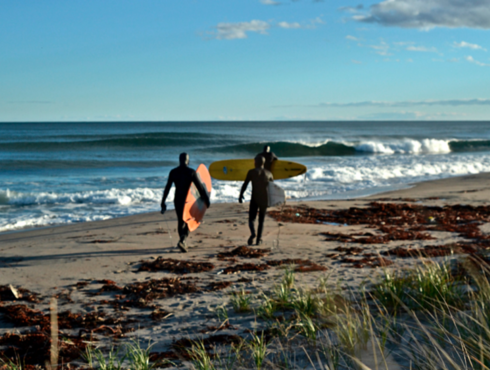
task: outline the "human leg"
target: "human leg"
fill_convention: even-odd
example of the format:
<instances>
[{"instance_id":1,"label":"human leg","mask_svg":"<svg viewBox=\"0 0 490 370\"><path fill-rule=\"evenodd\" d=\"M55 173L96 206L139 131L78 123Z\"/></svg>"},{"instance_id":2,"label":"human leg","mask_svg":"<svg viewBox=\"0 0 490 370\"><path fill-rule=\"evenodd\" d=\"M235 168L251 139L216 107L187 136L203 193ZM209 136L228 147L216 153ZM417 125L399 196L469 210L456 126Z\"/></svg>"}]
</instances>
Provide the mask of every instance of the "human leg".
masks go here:
<instances>
[{"instance_id":1,"label":"human leg","mask_svg":"<svg viewBox=\"0 0 490 370\"><path fill-rule=\"evenodd\" d=\"M257 245L261 244L262 241L261 236L262 238L263 226L264 222L266 213L267 207L261 207L259 211L259 222L258 226L257 239L256 243Z\"/></svg>"},{"instance_id":2,"label":"human leg","mask_svg":"<svg viewBox=\"0 0 490 370\"><path fill-rule=\"evenodd\" d=\"M248 245L252 245L254 239L256 235L255 233L255 229L254 224L257 214L258 208L258 206L252 199L250 203L249 214L249 226L251 234L251 235L248 240Z\"/></svg>"},{"instance_id":3,"label":"human leg","mask_svg":"<svg viewBox=\"0 0 490 370\"><path fill-rule=\"evenodd\" d=\"M178 224L179 242L177 246L184 252L187 252L186 241L187 238L189 234L189 230L187 225L188 224L183 221L183 205L182 207L175 205L175 209L177 216Z\"/></svg>"}]
</instances>

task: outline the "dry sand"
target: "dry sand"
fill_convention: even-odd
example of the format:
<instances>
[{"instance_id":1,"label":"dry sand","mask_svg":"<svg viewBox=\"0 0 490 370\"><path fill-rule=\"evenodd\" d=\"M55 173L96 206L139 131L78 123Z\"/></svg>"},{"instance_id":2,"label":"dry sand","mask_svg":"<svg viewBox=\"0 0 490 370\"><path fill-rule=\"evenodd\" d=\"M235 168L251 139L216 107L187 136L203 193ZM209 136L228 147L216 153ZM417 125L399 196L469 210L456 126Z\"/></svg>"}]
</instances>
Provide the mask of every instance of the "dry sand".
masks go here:
<instances>
[{"instance_id":1,"label":"dry sand","mask_svg":"<svg viewBox=\"0 0 490 370\"><path fill-rule=\"evenodd\" d=\"M354 245L340 241L327 241L320 233L327 232L349 234L356 232L377 232L362 225L352 226L321 224L280 223L267 216L263 237L264 243L258 248L271 250L266 256L256 259L236 257L236 261L217 259L218 253L229 252L239 246L244 246L249 235L247 223L248 204L213 204L207 213L204 222L189 238L190 253L182 254L175 247L178 238L175 211L168 211L164 216L156 212L103 221L0 234L0 285L12 284L40 294L42 302L31 306L47 312L49 297L59 295L59 310L83 313L97 311L136 320L124 327L133 330L125 335L154 342L153 352L168 351L172 342L184 337L199 338L216 332L217 321L216 308L229 301L230 292L244 289L253 293L270 290L275 281L285 272L280 267L272 267L260 272L245 272L226 274L225 268L247 263L264 264L266 260L307 259L327 268L323 271L297 273L299 285L317 286L319 277L328 277L331 284L357 286L363 281L373 279L382 269L369 267L357 268L330 257L339 246ZM292 206L303 205L316 208L333 210L354 207L364 208L374 200L399 203L409 201L413 204L439 206L459 204L486 205L490 195L490 173L421 183L407 189L360 199L337 201L291 202ZM133 283L168 277L181 277L201 288L207 288L212 282L232 282L230 286L222 290L182 294L141 304L142 307L125 307L124 298L119 297L118 311L109 303L125 292L116 291L93 295L103 286L102 279L111 280L121 287ZM159 257L198 262L206 262L215 265L210 271L180 275L164 272L137 272L142 260L153 261ZM462 239L460 235L448 232L429 232L436 240L395 241L385 244L360 245L375 254L400 246L448 245ZM247 329L257 326L254 314L236 315L229 309L230 321L234 328L223 329L218 333L244 335ZM414 258L399 259L392 257L386 257L395 263L388 268L405 268L419 262ZM0 335L13 330L15 326L0 313ZM94 337L104 342L110 340L110 331L96 331ZM150 314L158 307L164 313L164 319L152 320ZM15 327L19 332L29 328ZM484 225L482 231L489 229Z\"/></svg>"}]
</instances>

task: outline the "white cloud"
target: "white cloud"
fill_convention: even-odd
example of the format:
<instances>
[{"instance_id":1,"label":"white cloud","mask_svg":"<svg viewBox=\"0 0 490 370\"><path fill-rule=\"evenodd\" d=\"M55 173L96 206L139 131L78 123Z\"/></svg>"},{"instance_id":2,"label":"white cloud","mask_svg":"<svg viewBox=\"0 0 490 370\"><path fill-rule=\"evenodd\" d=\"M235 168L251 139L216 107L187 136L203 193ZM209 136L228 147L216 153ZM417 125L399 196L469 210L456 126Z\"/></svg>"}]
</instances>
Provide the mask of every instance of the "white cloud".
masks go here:
<instances>
[{"instance_id":1,"label":"white cloud","mask_svg":"<svg viewBox=\"0 0 490 370\"><path fill-rule=\"evenodd\" d=\"M352 18L360 22L375 23L386 26L409 28L430 29L436 27L461 28L469 28L490 29L490 0L385 0L371 6L365 15L357 15Z\"/></svg>"},{"instance_id":2,"label":"white cloud","mask_svg":"<svg viewBox=\"0 0 490 370\"><path fill-rule=\"evenodd\" d=\"M437 100L408 101L367 101L344 103L332 103L330 102L317 104L309 107L325 108L332 107L404 107L427 106L466 106L475 105L490 106L490 99L480 98L476 98L474 99L459 99Z\"/></svg>"},{"instance_id":3,"label":"white cloud","mask_svg":"<svg viewBox=\"0 0 490 370\"><path fill-rule=\"evenodd\" d=\"M222 40L223 39L229 40L234 39L244 39L248 37L246 32L254 32L262 34L267 34L267 30L270 28L270 24L268 22L257 20L253 20L249 22L229 23L219 23L216 27L216 31L211 33L214 37L214 38Z\"/></svg>"},{"instance_id":4,"label":"white cloud","mask_svg":"<svg viewBox=\"0 0 490 370\"><path fill-rule=\"evenodd\" d=\"M482 50L486 51L486 49L479 45L475 44L468 43L464 41L458 43L456 42L454 42L453 46L457 48L467 48L475 50Z\"/></svg>"},{"instance_id":5,"label":"white cloud","mask_svg":"<svg viewBox=\"0 0 490 370\"><path fill-rule=\"evenodd\" d=\"M352 13L357 13L365 7L361 4L360 4L355 7L347 6L339 8L339 11L347 12Z\"/></svg>"},{"instance_id":6,"label":"white cloud","mask_svg":"<svg viewBox=\"0 0 490 370\"><path fill-rule=\"evenodd\" d=\"M393 55L387 51L391 50L390 49L390 47L386 42L382 41L381 41L379 45L368 45L368 47L375 50L377 54L381 55L382 56L388 56Z\"/></svg>"},{"instance_id":7,"label":"white cloud","mask_svg":"<svg viewBox=\"0 0 490 370\"><path fill-rule=\"evenodd\" d=\"M279 5L282 3L272 0L260 0L261 3L265 5Z\"/></svg>"},{"instance_id":8,"label":"white cloud","mask_svg":"<svg viewBox=\"0 0 490 370\"><path fill-rule=\"evenodd\" d=\"M394 112L381 112L364 115L356 117L356 119L367 120L435 120L452 117L452 118L460 116L466 116L466 113L441 112L431 113L416 111L396 111Z\"/></svg>"},{"instance_id":9,"label":"white cloud","mask_svg":"<svg viewBox=\"0 0 490 370\"><path fill-rule=\"evenodd\" d=\"M468 56L464 58L469 62L475 64L479 66L487 67L490 66L490 64L488 64L475 60L472 56Z\"/></svg>"},{"instance_id":10,"label":"white cloud","mask_svg":"<svg viewBox=\"0 0 490 370\"><path fill-rule=\"evenodd\" d=\"M409 46L405 49L408 51L425 52L437 52L437 49L433 47L429 48L422 46L415 46L411 45L413 46Z\"/></svg>"},{"instance_id":11,"label":"white cloud","mask_svg":"<svg viewBox=\"0 0 490 370\"><path fill-rule=\"evenodd\" d=\"M352 60L352 63L357 64L362 64L362 62L357 60Z\"/></svg>"},{"instance_id":12,"label":"white cloud","mask_svg":"<svg viewBox=\"0 0 490 370\"><path fill-rule=\"evenodd\" d=\"M290 23L286 22L282 21L284 22L279 22L277 25L282 28L291 29L295 29L302 28L302 26L297 22Z\"/></svg>"},{"instance_id":13,"label":"white cloud","mask_svg":"<svg viewBox=\"0 0 490 370\"><path fill-rule=\"evenodd\" d=\"M311 29L316 27L316 25L324 23L322 19L319 17L302 24L298 22L289 22L283 21L275 23L271 23L259 20L253 20L249 22L227 23L220 23L216 26L215 26L213 31L209 31L203 34L204 38L209 37L220 40L244 39L248 37L248 33L253 32L258 33L263 35L267 35L267 31L272 27L277 27L285 29Z\"/></svg>"},{"instance_id":14,"label":"white cloud","mask_svg":"<svg viewBox=\"0 0 490 370\"><path fill-rule=\"evenodd\" d=\"M358 38L355 37L350 35L348 35L345 37L347 40L358 41Z\"/></svg>"}]
</instances>

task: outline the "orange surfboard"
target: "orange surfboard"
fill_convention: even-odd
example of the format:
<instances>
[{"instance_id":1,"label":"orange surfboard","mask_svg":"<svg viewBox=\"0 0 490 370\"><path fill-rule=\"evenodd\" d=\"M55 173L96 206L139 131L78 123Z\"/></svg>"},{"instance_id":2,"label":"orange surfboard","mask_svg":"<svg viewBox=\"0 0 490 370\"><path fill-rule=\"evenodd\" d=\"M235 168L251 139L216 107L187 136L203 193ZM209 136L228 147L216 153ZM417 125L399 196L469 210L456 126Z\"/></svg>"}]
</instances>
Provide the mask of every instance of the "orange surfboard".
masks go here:
<instances>
[{"instance_id":1,"label":"orange surfboard","mask_svg":"<svg viewBox=\"0 0 490 370\"><path fill-rule=\"evenodd\" d=\"M202 220L207 209L205 203L201 197L199 191L192 182L186 198L183 215L183 220L187 223L188 227L191 232L198 228ZM204 164L200 164L196 171L197 175L210 199L211 196L212 186L210 173Z\"/></svg>"}]
</instances>

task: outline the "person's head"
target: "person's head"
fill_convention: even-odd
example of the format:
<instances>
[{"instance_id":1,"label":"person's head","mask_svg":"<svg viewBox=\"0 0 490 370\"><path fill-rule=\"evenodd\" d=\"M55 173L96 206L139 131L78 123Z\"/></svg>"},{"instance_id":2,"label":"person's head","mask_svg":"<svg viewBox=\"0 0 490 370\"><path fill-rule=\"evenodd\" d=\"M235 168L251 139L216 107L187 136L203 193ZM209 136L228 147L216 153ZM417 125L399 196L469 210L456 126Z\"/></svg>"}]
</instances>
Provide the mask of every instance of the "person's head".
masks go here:
<instances>
[{"instance_id":1,"label":"person's head","mask_svg":"<svg viewBox=\"0 0 490 370\"><path fill-rule=\"evenodd\" d=\"M265 158L263 156L259 155L257 156L256 156L254 160L255 164L255 168L263 168L265 163Z\"/></svg>"},{"instance_id":2,"label":"person's head","mask_svg":"<svg viewBox=\"0 0 490 370\"><path fill-rule=\"evenodd\" d=\"M269 153L270 151L270 146L266 145L265 145L263 149L264 154L265 153Z\"/></svg>"},{"instance_id":3,"label":"person's head","mask_svg":"<svg viewBox=\"0 0 490 370\"><path fill-rule=\"evenodd\" d=\"M187 166L189 163L189 156L186 152L180 154L179 159L180 165L183 165Z\"/></svg>"}]
</instances>

